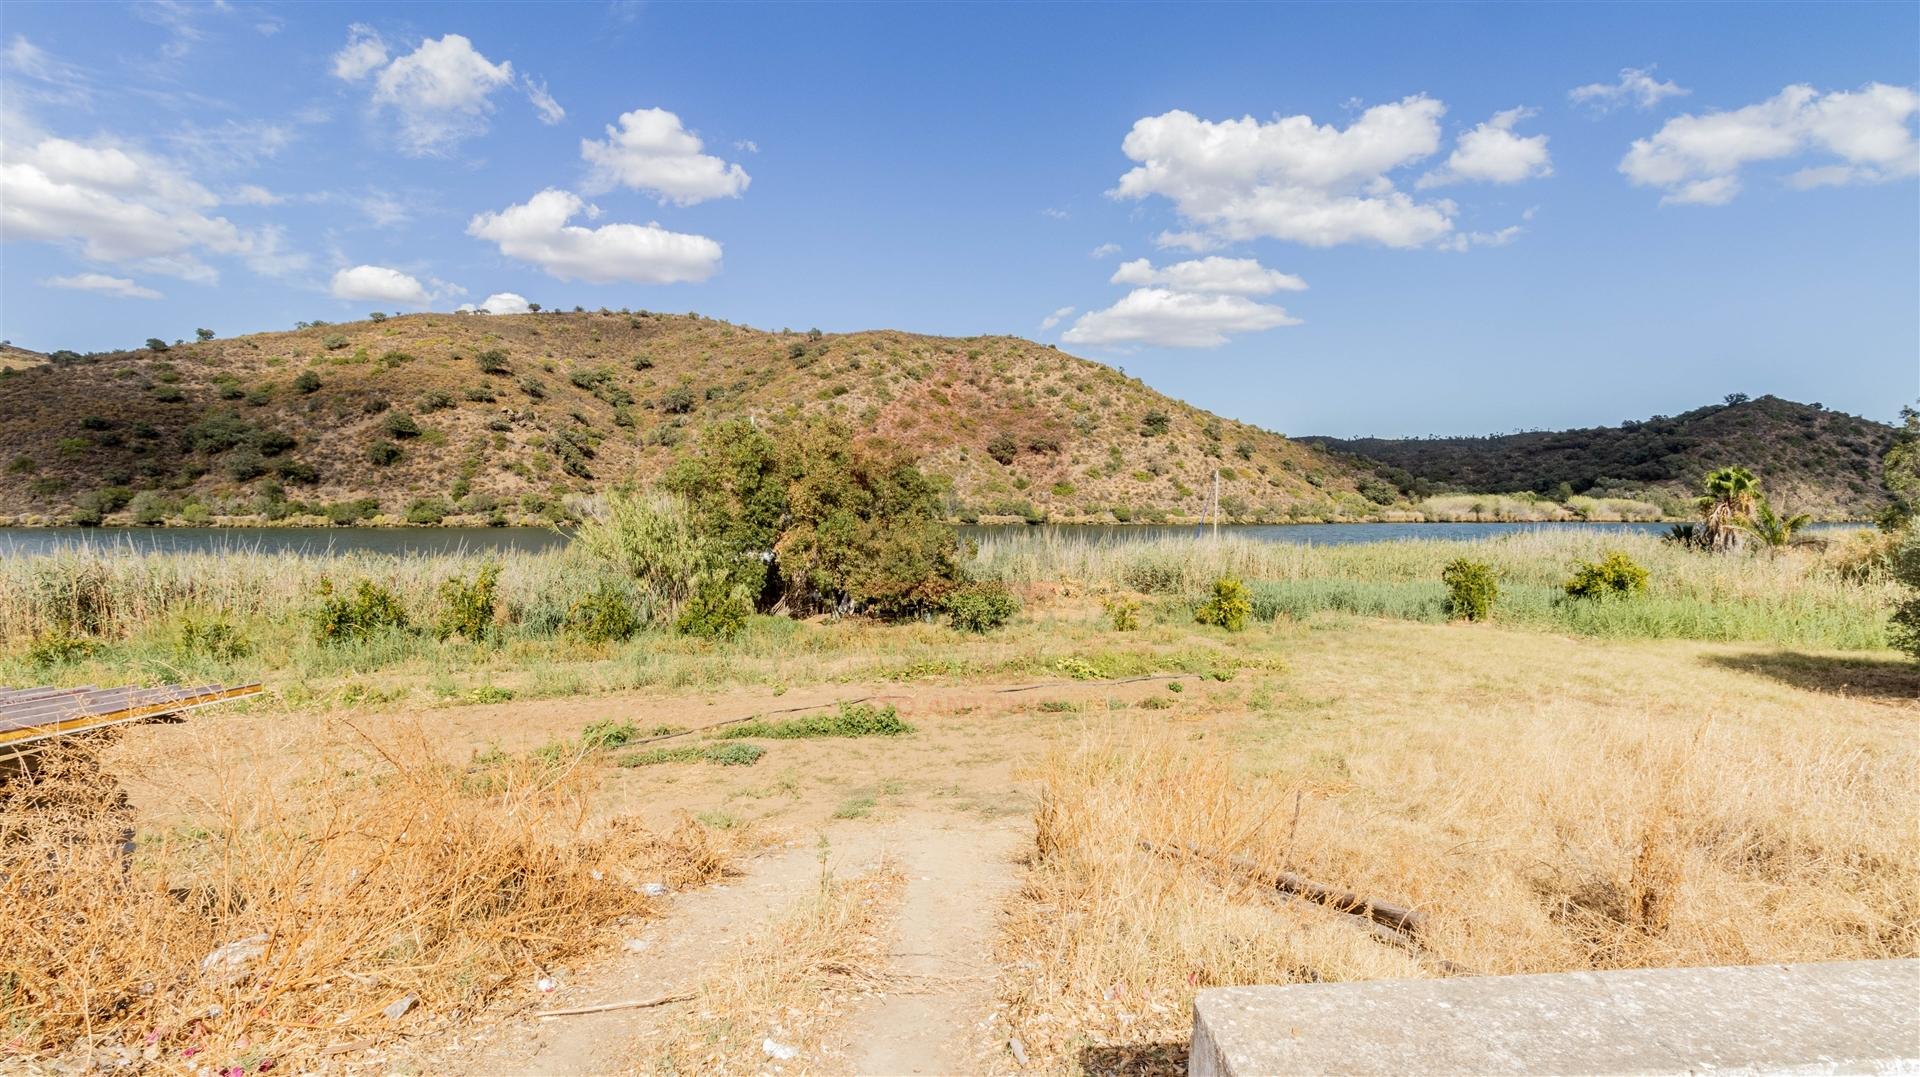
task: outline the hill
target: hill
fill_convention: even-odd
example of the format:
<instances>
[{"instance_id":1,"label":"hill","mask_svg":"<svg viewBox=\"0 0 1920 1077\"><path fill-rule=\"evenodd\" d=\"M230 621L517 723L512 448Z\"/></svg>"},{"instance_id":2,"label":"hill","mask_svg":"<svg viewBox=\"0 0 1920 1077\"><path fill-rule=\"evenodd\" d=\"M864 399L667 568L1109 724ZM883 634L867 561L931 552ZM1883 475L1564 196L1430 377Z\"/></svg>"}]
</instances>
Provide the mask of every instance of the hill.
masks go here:
<instances>
[{"instance_id":1,"label":"hill","mask_svg":"<svg viewBox=\"0 0 1920 1077\"><path fill-rule=\"evenodd\" d=\"M42 354L14 346L9 342L0 342L0 371L19 370L38 366L48 362L48 357Z\"/></svg>"},{"instance_id":2,"label":"hill","mask_svg":"<svg viewBox=\"0 0 1920 1077\"><path fill-rule=\"evenodd\" d=\"M1724 404L1608 427L1476 437L1381 439L1302 438L1305 442L1372 461L1389 480L1415 492L1469 491L1495 493L1531 491L1564 500L1567 493L1639 498L1668 506L1669 513L1684 514L1684 500L1696 493L1702 475L1713 468L1739 463L1755 471L1775 504L1829 518L1865 518L1884 506L1889 498L1881 477L1881 461L1893 438L1893 427L1859 417L1771 396L1749 399L1735 395Z\"/></svg>"},{"instance_id":3,"label":"hill","mask_svg":"<svg viewBox=\"0 0 1920 1077\"><path fill-rule=\"evenodd\" d=\"M499 522L561 515L568 501L659 474L680 444L713 420L794 412L830 414L914 449L929 472L949 478L953 515L1108 520L1185 518L1201 512L1218 467L1224 507L1239 519L1355 518L1379 509L1356 491L1362 469L1271 432L1217 417L1162 395L1110 368L1014 337L942 338L887 331L832 334L760 331L694 315L579 311L508 316L420 314L77 357L58 352L52 363L0 375L0 515L20 522L205 520L264 514L276 520L322 513L340 523L378 516Z\"/></svg>"}]
</instances>

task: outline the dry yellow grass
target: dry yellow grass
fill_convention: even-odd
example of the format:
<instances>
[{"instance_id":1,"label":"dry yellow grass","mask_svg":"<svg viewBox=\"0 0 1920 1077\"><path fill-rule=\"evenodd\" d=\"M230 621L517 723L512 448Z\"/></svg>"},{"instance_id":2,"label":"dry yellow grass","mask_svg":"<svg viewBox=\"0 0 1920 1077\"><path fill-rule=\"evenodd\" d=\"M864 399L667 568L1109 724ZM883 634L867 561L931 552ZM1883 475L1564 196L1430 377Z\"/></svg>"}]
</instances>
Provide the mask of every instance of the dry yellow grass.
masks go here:
<instances>
[{"instance_id":1,"label":"dry yellow grass","mask_svg":"<svg viewBox=\"0 0 1920 1077\"><path fill-rule=\"evenodd\" d=\"M77 751L53 762L37 784L8 786L0 803L0 908L7 909L7 942L0 956L0 1063L64 1051L72 1061L142 1061L165 1067L255 1072L270 1064L298 1069L335 1043L382 1037L419 1021L473 1010L505 986L528 986L547 966L595 943L598 930L616 917L651 914L642 880L692 886L726 870L738 838L692 824L658 835L626 822L589 826L586 770L506 760L487 768L450 767L418 728L404 722L354 752L298 759L282 775L261 772L243 751L211 750L199 758L207 773L184 776L178 826L143 837L130 859L121 850L131 819L115 781ZM409 995L418 1007L397 1019L382 1010Z\"/></svg>"},{"instance_id":2,"label":"dry yellow grass","mask_svg":"<svg viewBox=\"0 0 1920 1077\"><path fill-rule=\"evenodd\" d=\"M886 983L885 935L905 886L905 877L891 860L866 873L843 879L828 873L824 860L818 887L719 962L700 987L687 1015L637 1064L647 1072L693 1073L780 1072L812 1072L820 1067L825 1038L853 1001ZM785 1063L772 1059L763 1046L768 1039L796 1054Z\"/></svg>"},{"instance_id":3,"label":"dry yellow grass","mask_svg":"<svg viewBox=\"0 0 1920 1077\"><path fill-rule=\"evenodd\" d=\"M1711 648L1674 644L1603 645L1502 632L1373 623L1336 641L1306 639L1286 698L1239 723L1102 722L1039 767L1043 793L1032 868L1007 923L1005 999L1016 1031L1044 1068L1155 1071L1183 1064L1191 994L1213 985L1400 977L1913 956L1920 948L1920 748L1910 730L1920 707L1898 700L1858 702L1759 680ZM1253 860L1426 913L1419 948L1388 944L1321 906L1286 899L1232 871L1144 850L1142 840Z\"/></svg>"}]
</instances>

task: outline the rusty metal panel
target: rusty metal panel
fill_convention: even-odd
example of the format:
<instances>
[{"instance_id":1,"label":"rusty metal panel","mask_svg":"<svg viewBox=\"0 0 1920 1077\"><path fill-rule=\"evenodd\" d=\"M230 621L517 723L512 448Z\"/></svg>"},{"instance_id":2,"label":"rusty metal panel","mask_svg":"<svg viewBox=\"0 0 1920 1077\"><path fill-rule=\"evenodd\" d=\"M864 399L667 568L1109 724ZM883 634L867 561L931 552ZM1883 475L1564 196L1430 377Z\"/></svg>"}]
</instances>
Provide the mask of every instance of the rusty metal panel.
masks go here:
<instances>
[{"instance_id":1,"label":"rusty metal panel","mask_svg":"<svg viewBox=\"0 0 1920 1077\"><path fill-rule=\"evenodd\" d=\"M98 688L90 686L75 688L31 688L0 691L0 752L59 737L82 734L110 726L156 718L220 702L258 694L263 690L258 683L229 688L221 685Z\"/></svg>"}]
</instances>

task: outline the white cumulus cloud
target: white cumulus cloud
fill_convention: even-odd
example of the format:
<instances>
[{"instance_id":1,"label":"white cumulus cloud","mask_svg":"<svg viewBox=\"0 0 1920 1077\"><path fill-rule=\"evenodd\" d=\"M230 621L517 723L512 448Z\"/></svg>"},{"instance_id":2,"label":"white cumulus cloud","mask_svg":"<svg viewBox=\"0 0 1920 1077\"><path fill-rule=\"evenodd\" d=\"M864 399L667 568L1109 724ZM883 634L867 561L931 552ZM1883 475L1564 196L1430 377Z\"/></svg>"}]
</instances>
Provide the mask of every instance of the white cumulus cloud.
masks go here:
<instances>
[{"instance_id":1,"label":"white cumulus cloud","mask_svg":"<svg viewBox=\"0 0 1920 1077\"><path fill-rule=\"evenodd\" d=\"M373 29L365 24L357 23L349 25L347 44L332 58L332 74L345 81L358 81L387 63L389 56L385 43Z\"/></svg>"},{"instance_id":2,"label":"white cumulus cloud","mask_svg":"<svg viewBox=\"0 0 1920 1077\"><path fill-rule=\"evenodd\" d=\"M1575 103L1587 105L1600 112L1612 111L1624 104L1631 104L1642 110L1651 108L1667 97L1683 96L1691 92L1670 81L1661 82L1653 77L1653 66L1646 68L1622 68L1615 83L1594 83L1580 86L1569 91L1569 99Z\"/></svg>"},{"instance_id":3,"label":"white cumulus cloud","mask_svg":"<svg viewBox=\"0 0 1920 1077\"><path fill-rule=\"evenodd\" d=\"M1552 175L1547 135L1519 136L1512 129L1518 122L1534 115L1535 109L1515 108L1497 113L1489 120L1461 134L1444 166L1422 176L1416 185L1421 188L1461 182L1481 182L1509 184Z\"/></svg>"},{"instance_id":4,"label":"white cumulus cloud","mask_svg":"<svg viewBox=\"0 0 1920 1077\"><path fill-rule=\"evenodd\" d=\"M372 301L424 308L432 298L426 287L415 277L388 267L363 264L338 270L330 281L330 294L336 299Z\"/></svg>"},{"instance_id":5,"label":"white cumulus cloud","mask_svg":"<svg viewBox=\"0 0 1920 1077\"><path fill-rule=\"evenodd\" d=\"M1249 258L1238 259L1214 256L1196 260L1185 261L1156 268L1145 258L1122 263L1111 278L1111 283L1143 286L1157 285L1181 292L1196 292L1251 296L1269 295L1276 291L1304 291L1308 285L1300 277L1263 267L1257 260Z\"/></svg>"},{"instance_id":6,"label":"white cumulus cloud","mask_svg":"<svg viewBox=\"0 0 1920 1077\"><path fill-rule=\"evenodd\" d=\"M1163 234L1160 243L1204 251L1210 242L1273 238L1321 247L1366 240L1394 247L1416 247L1438 240L1452 228L1453 205L1447 202L1418 202L1396 188L1387 173L1432 156L1440 146L1443 103L1418 95L1369 108L1346 128L1317 124L1307 115L1284 116L1265 123L1250 117L1215 122L1178 110L1138 120L1122 143L1123 152L1138 165L1122 176L1112 196L1130 199L1164 196L1199 232Z\"/></svg>"},{"instance_id":7,"label":"white cumulus cloud","mask_svg":"<svg viewBox=\"0 0 1920 1077\"><path fill-rule=\"evenodd\" d=\"M257 272L278 273L300 268L305 258L285 249L283 231L273 226L244 229L214 212L221 200L170 161L108 142L83 143L55 136L6 141L0 148L0 239L46 241L71 246L90 261L132 265L146 271L207 283L217 279L218 272L204 260L208 255L229 255L245 259Z\"/></svg>"},{"instance_id":8,"label":"white cumulus cloud","mask_svg":"<svg viewBox=\"0 0 1920 1077\"><path fill-rule=\"evenodd\" d=\"M130 279L114 277L98 273L82 273L69 276L57 276L41 281L46 286L74 290L88 291L125 298L148 299L163 299L162 293L140 285Z\"/></svg>"},{"instance_id":9,"label":"white cumulus cloud","mask_svg":"<svg viewBox=\"0 0 1920 1077\"><path fill-rule=\"evenodd\" d=\"M709 278L718 268L722 253L721 244L705 236L672 232L654 224L609 223L593 229L567 223L577 215L597 216L598 211L571 192L548 188L525 202L495 213L481 213L470 219L467 234L496 243L505 256L536 264L558 279L597 282L627 281L642 283L698 282Z\"/></svg>"},{"instance_id":10,"label":"white cumulus cloud","mask_svg":"<svg viewBox=\"0 0 1920 1077\"><path fill-rule=\"evenodd\" d=\"M1061 337L1064 342L1089 345L1142 344L1172 347L1214 347L1227 343L1231 334L1260 331L1300 323L1281 308L1233 295L1184 293L1148 286L1130 292L1111 307L1082 315Z\"/></svg>"},{"instance_id":11,"label":"white cumulus cloud","mask_svg":"<svg viewBox=\"0 0 1920 1077\"><path fill-rule=\"evenodd\" d=\"M1075 312L1076 308L1072 306L1063 306L1055 310L1043 319L1040 324L1039 329L1043 332L1052 328L1057 325Z\"/></svg>"},{"instance_id":12,"label":"white cumulus cloud","mask_svg":"<svg viewBox=\"0 0 1920 1077\"><path fill-rule=\"evenodd\" d=\"M490 314L524 314L530 311L529 301L518 293L505 292L492 294L479 304L463 304L456 310L470 313L478 311Z\"/></svg>"},{"instance_id":13,"label":"white cumulus cloud","mask_svg":"<svg viewBox=\"0 0 1920 1077\"><path fill-rule=\"evenodd\" d=\"M581 140L581 156L591 167L584 189L593 194L620 186L653 192L663 201L685 206L715 198L740 196L752 181L741 166L704 153L703 140L685 129L678 115L660 108L635 109L620 116L617 125L606 125L607 140Z\"/></svg>"},{"instance_id":14,"label":"white cumulus cloud","mask_svg":"<svg viewBox=\"0 0 1920 1077\"><path fill-rule=\"evenodd\" d=\"M1107 242L1097 246L1089 252L1089 257L1098 260L1119 253L1122 249L1118 243Z\"/></svg>"},{"instance_id":15,"label":"white cumulus cloud","mask_svg":"<svg viewBox=\"0 0 1920 1077\"><path fill-rule=\"evenodd\" d=\"M1914 119L1920 112L1920 94L1909 88L1875 83L1855 92L1820 92L1807 85L1790 85L1768 100L1734 110L1682 115L1669 120L1652 136L1634 141L1618 167L1632 184L1663 189L1662 203L1722 205L1741 191L1741 171L1755 162L1784 161L1816 155L1829 159L1803 168L1787 177L1789 185L1803 187L1882 182L1920 174L1920 147L1914 136Z\"/></svg>"},{"instance_id":16,"label":"white cumulus cloud","mask_svg":"<svg viewBox=\"0 0 1920 1077\"><path fill-rule=\"evenodd\" d=\"M510 61L494 62L479 52L466 36L451 33L422 41L413 51L395 57L375 29L357 22L349 27L347 44L332 56L332 74L346 82L372 82L370 102L376 115L390 115L396 124L395 137L401 152L417 157L444 156L464 141L485 132L493 109L493 94L517 85L524 91L541 121L550 125L563 121L566 112L547 90L546 84L529 76L517 76Z\"/></svg>"}]
</instances>

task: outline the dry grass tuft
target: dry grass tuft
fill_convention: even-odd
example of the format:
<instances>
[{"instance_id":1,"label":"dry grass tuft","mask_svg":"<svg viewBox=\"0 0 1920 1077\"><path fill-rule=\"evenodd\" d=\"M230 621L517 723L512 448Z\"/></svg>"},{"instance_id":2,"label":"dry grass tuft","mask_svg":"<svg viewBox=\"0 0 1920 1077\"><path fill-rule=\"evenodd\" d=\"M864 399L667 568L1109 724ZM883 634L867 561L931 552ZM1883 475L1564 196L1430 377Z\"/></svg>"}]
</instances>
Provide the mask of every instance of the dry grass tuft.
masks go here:
<instances>
[{"instance_id":1,"label":"dry grass tuft","mask_svg":"<svg viewBox=\"0 0 1920 1077\"><path fill-rule=\"evenodd\" d=\"M774 1065L777 1070L804 1072L818 1068L824 1040L851 1001L886 985L886 940L906 881L898 866L888 860L872 871L849 879L836 878L823 868L818 887L721 962L701 986L689 1012L641 1068L648 1071L695 1073L758 1071ZM775 1065L762 1048L767 1038L797 1050L797 1061Z\"/></svg>"},{"instance_id":2,"label":"dry grass tuft","mask_svg":"<svg viewBox=\"0 0 1920 1077\"><path fill-rule=\"evenodd\" d=\"M587 825L587 771L512 761L476 774L441 762L423 732L408 729L373 740L361 764L332 763L288 789L210 753L207 766L226 769L193 824L143 838L129 859L122 852L131 821L117 784L78 749L51 760L39 783L10 786L0 804L0 906L7 910L7 943L0 955L0 1060L55 1052L249 1073L314 1058L327 1044L394 1032L423 1017L470 1013L506 985L530 982L544 968L592 944L598 929L616 917L648 913L642 881L693 885L726 871L739 837L686 822L662 835L625 823ZM418 1000L410 1015L389 1019L382 1009L410 994Z\"/></svg>"},{"instance_id":3,"label":"dry grass tuft","mask_svg":"<svg viewBox=\"0 0 1920 1077\"><path fill-rule=\"evenodd\" d=\"M1416 726L1330 765L1319 753L1264 774L1248 773L1217 735L1203 738L1140 726L1094 733L1044 763L1035 857L1003 938L1008 1013L1029 1050L1065 1067L1072 1056L1152 1070L1186 1039L1192 993L1205 986L1443 975L1470 969L1490 974L1911 956L1920 950L1920 792L1913 780L1920 755L1912 741L1814 729L1783 735L1723 722L1664 723L1639 715L1565 713L1513 728ZM1412 905L1428 918L1417 946L1395 945L1338 914L1188 858L1169 858L1141 848L1143 840L1281 867L1377 900Z\"/></svg>"}]
</instances>

